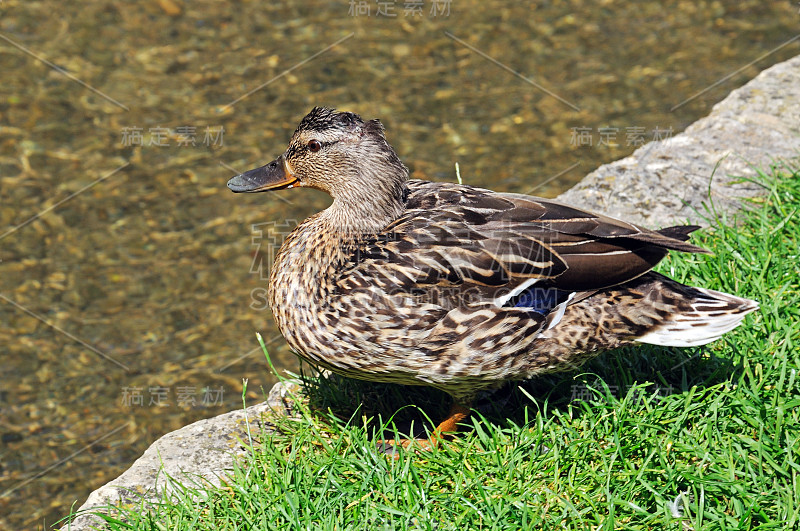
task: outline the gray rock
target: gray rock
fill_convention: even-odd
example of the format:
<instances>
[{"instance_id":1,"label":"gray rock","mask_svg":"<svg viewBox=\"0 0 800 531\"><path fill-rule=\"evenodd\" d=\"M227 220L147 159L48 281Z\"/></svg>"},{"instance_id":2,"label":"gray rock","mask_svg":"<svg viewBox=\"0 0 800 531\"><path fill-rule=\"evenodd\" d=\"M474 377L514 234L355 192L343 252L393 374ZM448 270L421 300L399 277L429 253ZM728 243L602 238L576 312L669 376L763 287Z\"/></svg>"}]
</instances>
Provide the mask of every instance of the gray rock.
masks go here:
<instances>
[{"instance_id":1,"label":"gray rock","mask_svg":"<svg viewBox=\"0 0 800 531\"><path fill-rule=\"evenodd\" d=\"M298 392L300 386L293 381L274 385L266 402L196 422L165 435L152 444L138 460L122 475L91 493L86 502L80 507L79 512L93 511L107 513L110 505L137 505L163 499L164 492L171 493L173 488L168 478L174 478L187 485L198 485L204 482L210 485L219 486L221 477L233 469L235 459L242 457L245 451L244 443L249 442L248 425L250 436L256 438L264 431L268 432L273 428L268 419L269 414L286 414L289 410L288 392ZM103 527L103 520L93 514L82 514L62 530L81 531Z\"/></svg>"},{"instance_id":2,"label":"gray rock","mask_svg":"<svg viewBox=\"0 0 800 531\"><path fill-rule=\"evenodd\" d=\"M738 178L755 176L758 169L800 157L800 55L770 68L714 106L710 115L697 121L680 134L668 139L647 144L636 150L631 156L603 166L588 175L574 187L557 197L561 201L650 227L658 227L692 220L701 222L711 199L716 211L731 213L742 207L739 198L759 195L760 187L751 183L734 183Z\"/></svg>"},{"instance_id":3,"label":"gray rock","mask_svg":"<svg viewBox=\"0 0 800 531\"><path fill-rule=\"evenodd\" d=\"M700 219L705 205L712 198L717 211L731 213L742 207L738 198L758 195L760 188L749 183L733 184L737 178L756 176L756 169L800 156L800 60L799 56L768 69L714 107L710 115L691 125L685 132L666 140L647 144L625 159L600 167L558 198L562 201L653 227ZM170 488L167 475L193 485L201 478L212 485L219 485L221 476L233 468L234 460L243 454L244 449L240 441L247 441L247 418L251 435L271 427L263 415L271 411L288 412L287 392L299 390L297 383L276 384L265 403L196 422L159 439L122 475L92 493L80 509L103 511L110 505L159 500ZM64 529L79 531L102 526L102 519L84 514Z\"/></svg>"}]
</instances>

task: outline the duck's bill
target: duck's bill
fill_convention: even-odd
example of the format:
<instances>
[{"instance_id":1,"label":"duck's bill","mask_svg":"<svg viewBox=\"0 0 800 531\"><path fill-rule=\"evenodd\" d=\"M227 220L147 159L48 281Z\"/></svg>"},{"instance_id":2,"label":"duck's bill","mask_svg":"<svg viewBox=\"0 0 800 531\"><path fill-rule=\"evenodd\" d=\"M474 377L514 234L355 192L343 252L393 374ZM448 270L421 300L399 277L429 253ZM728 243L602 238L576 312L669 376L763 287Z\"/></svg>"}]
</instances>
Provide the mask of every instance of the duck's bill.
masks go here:
<instances>
[{"instance_id":1,"label":"duck's bill","mask_svg":"<svg viewBox=\"0 0 800 531\"><path fill-rule=\"evenodd\" d=\"M230 190L237 193L244 192L252 193L290 188L294 186L298 181L287 165L284 155L281 156L263 167L258 168L245 172L230 179L227 184Z\"/></svg>"}]
</instances>

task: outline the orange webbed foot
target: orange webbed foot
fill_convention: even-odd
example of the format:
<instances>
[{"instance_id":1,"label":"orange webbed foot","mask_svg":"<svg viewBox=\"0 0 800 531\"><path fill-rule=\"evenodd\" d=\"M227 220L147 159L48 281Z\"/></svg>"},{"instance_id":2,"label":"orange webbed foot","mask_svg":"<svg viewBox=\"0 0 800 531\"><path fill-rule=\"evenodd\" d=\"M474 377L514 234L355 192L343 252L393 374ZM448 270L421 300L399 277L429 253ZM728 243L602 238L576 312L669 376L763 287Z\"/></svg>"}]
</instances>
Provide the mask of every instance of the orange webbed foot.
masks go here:
<instances>
[{"instance_id":1,"label":"orange webbed foot","mask_svg":"<svg viewBox=\"0 0 800 531\"><path fill-rule=\"evenodd\" d=\"M404 439L394 440L394 439L378 441L377 445L379 450L395 459L399 458L399 448L406 450L410 447L416 446L415 450L420 451L428 451L437 446L443 440L446 433L456 432L458 428L458 423L464 420L470 414L470 409L462 405L454 403L452 406L448 415L434 430L430 438L424 439Z\"/></svg>"}]
</instances>

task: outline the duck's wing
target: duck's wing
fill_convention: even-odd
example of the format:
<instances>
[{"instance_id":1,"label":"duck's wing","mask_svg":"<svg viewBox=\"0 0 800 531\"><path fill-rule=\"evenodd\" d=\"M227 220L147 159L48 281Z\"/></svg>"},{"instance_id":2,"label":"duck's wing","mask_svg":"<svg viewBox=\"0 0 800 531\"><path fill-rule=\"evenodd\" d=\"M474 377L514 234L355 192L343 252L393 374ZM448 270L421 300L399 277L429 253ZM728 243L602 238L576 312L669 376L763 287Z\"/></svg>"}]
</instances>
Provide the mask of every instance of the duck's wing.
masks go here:
<instances>
[{"instance_id":1,"label":"duck's wing","mask_svg":"<svg viewBox=\"0 0 800 531\"><path fill-rule=\"evenodd\" d=\"M342 291L371 288L390 294L409 294L439 301L442 307L449 309L468 304L490 303L497 307L530 307L545 315L568 296L576 300L587 293L631 280L649 271L671 250L690 252L706 252L685 241L696 226L676 227L655 231L548 200L525 195L496 193L488 190L453 184L409 180L406 213L376 236L360 242L354 247L350 261L342 270L337 283ZM535 285L538 295L531 295ZM551 298L551 304L540 297Z\"/></svg>"}]
</instances>

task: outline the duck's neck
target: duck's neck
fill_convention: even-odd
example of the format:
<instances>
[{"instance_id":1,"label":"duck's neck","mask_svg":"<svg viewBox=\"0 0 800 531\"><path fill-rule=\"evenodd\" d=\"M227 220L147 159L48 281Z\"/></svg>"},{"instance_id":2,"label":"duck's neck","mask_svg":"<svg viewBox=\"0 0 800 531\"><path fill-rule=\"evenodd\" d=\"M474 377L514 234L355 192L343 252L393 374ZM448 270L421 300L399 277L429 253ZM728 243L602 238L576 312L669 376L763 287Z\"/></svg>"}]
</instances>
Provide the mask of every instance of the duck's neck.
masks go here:
<instances>
[{"instance_id":1,"label":"duck's neck","mask_svg":"<svg viewBox=\"0 0 800 531\"><path fill-rule=\"evenodd\" d=\"M333 204L328 208L320 215L332 230L342 235L354 236L378 233L404 213L405 209L407 171L401 163L390 175L373 175L361 173L354 181L357 186L349 186L333 194Z\"/></svg>"}]
</instances>

